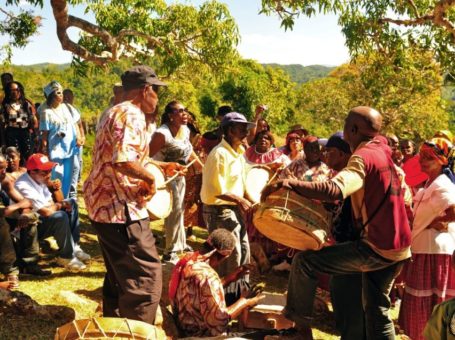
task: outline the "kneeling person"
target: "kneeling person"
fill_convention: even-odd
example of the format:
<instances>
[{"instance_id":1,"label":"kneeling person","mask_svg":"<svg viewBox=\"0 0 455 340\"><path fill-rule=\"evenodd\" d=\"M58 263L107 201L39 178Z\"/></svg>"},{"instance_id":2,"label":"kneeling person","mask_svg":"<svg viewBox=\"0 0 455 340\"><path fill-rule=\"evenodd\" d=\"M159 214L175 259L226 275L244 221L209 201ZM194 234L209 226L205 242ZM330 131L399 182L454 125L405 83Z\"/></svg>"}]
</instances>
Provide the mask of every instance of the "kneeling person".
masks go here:
<instances>
[{"instance_id":1,"label":"kneeling person","mask_svg":"<svg viewBox=\"0 0 455 340\"><path fill-rule=\"evenodd\" d=\"M214 269L224 260L229 257L235 247L236 240L232 233L224 229L217 229L210 234L201 253L197 252L191 253L179 261L173 271L170 283L169 296L181 330L185 332L184 336L215 336L225 333L230 320L237 317L244 309L255 306L263 296L259 295L248 298L244 297L246 293L242 294L242 297L230 306L226 307L223 287L248 272L248 267L242 266L222 280Z\"/></svg>"},{"instance_id":2,"label":"kneeling person","mask_svg":"<svg viewBox=\"0 0 455 340\"><path fill-rule=\"evenodd\" d=\"M75 242L74 237L79 238L78 215L77 206L73 200L53 203L52 195L48 188L47 184L49 183L52 169L57 163L49 161L48 157L42 154L35 154L30 156L26 164L27 172L20 176L16 181L15 188L26 198L32 201L33 208L40 216L40 221L38 225L38 239L43 239L52 236L54 237L59 247L59 253L58 264L63 266L70 270L81 270L86 268L85 264L80 260L86 260L91 257L82 251Z\"/></svg>"}]
</instances>

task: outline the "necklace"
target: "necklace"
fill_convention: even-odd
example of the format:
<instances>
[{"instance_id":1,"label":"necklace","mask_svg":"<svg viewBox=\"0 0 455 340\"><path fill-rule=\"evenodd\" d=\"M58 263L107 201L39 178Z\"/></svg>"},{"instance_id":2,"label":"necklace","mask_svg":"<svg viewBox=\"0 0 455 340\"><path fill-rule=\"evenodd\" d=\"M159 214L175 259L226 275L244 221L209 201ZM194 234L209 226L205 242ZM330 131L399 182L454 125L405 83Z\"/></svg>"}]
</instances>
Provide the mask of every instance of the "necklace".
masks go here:
<instances>
[{"instance_id":1,"label":"necklace","mask_svg":"<svg viewBox=\"0 0 455 340\"><path fill-rule=\"evenodd\" d=\"M254 148L255 153L259 154L260 155L266 154L268 151L262 152L257 151L256 145Z\"/></svg>"}]
</instances>

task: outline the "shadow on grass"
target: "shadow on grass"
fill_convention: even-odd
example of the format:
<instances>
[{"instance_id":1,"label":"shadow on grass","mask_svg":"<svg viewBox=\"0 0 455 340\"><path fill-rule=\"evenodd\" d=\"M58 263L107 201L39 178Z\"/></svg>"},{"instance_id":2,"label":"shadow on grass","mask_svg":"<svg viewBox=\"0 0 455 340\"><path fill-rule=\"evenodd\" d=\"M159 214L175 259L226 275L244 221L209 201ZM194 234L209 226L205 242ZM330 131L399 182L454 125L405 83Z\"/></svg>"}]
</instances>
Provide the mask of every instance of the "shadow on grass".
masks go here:
<instances>
[{"instance_id":1,"label":"shadow on grass","mask_svg":"<svg viewBox=\"0 0 455 340\"><path fill-rule=\"evenodd\" d=\"M84 289L76 290L74 293L84 296L89 299L94 300L92 301L98 302L102 301L102 287L98 287L98 288L92 290L88 290Z\"/></svg>"},{"instance_id":2,"label":"shadow on grass","mask_svg":"<svg viewBox=\"0 0 455 340\"><path fill-rule=\"evenodd\" d=\"M104 270L100 271L83 271L77 272L63 271L55 273L52 273L51 276L47 277L34 276L30 275L21 275L21 281L28 282L42 281L55 279L58 278L79 277L84 278L88 278L103 279L105 274Z\"/></svg>"}]
</instances>

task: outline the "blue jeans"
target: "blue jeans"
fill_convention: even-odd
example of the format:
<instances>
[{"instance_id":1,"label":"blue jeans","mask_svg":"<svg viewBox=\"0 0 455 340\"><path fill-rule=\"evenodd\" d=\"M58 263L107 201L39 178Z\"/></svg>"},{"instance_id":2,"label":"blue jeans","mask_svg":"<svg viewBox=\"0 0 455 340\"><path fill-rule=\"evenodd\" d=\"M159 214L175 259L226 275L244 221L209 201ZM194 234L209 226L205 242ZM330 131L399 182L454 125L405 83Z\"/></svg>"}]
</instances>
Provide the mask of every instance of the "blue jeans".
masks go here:
<instances>
[{"instance_id":1,"label":"blue jeans","mask_svg":"<svg viewBox=\"0 0 455 340\"><path fill-rule=\"evenodd\" d=\"M79 149L78 153L73 156L73 168L70 186L69 193L69 198L77 199L77 194L78 184L80 180L82 171L82 153L83 147L81 146L77 148Z\"/></svg>"},{"instance_id":2,"label":"blue jeans","mask_svg":"<svg viewBox=\"0 0 455 340\"><path fill-rule=\"evenodd\" d=\"M363 241L341 243L315 251L306 251L298 253L293 260L289 279L287 301L284 314L298 325L308 327L311 320L317 284L316 272L338 275L361 273L362 279L362 300L365 319L367 339L395 339L393 322L389 317L390 302L389 294L394 279L400 271L404 261L394 262L386 259L378 255Z\"/></svg>"}]
</instances>

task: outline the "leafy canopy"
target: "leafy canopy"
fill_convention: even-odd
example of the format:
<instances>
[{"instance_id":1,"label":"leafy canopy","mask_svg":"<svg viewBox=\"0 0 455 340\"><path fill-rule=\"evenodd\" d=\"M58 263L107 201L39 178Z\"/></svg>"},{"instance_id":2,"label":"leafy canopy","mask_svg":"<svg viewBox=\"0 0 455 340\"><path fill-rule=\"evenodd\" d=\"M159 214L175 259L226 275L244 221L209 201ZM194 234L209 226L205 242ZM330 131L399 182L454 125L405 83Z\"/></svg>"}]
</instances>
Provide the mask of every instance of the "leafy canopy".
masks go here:
<instances>
[{"instance_id":1,"label":"leafy canopy","mask_svg":"<svg viewBox=\"0 0 455 340\"><path fill-rule=\"evenodd\" d=\"M282 21L282 26L286 29L292 29L295 21L299 16L311 17L317 14L334 14L338 16L340 25L345 36L347 46L354 57L367 54L374 50L381 53L391 51L404 51L408 48L417 46L424 49L433 51L444 69L451 71L455 65L455 0L403 0L399 1L377 0L262 0L262 13L269 15L273 13L278 14Z\"/></svg>"},{"instance_id":2,"label":"leafy canopy","mask_svg":"<svg viewBox=\"0 0 455 340\"><path fill-rule=\"evenodd\" d=\"M127 59L137 63L157 63L163 66L161 70L169 74L189 63L202 63L218 68L237 58L236 49L239 39L238 28L226 5L210 0L198 7L185 4L175 4L169 5L163 0L50 0L57 27L57 35L64 49L73 53L73 63L83 70L88 61L97 66L107 66L121 59ZM7 60L11 59L11 47L25 47L31 37L38 32L41 18L36 12L43 8L43 0L10 0L6 0L7 9L0 9L4 16L0 24L0 34L10 37L9 41L3 48L3 59ZM66 32L71 26L80 30L79 41L72 41ZM85 17L76 17L70 14L76 4L85 8ZM34 11L22 9L20 5L24 1L34 6ZM94 17L94 22L85 19Z\"/></svg>"}]
</instances>

